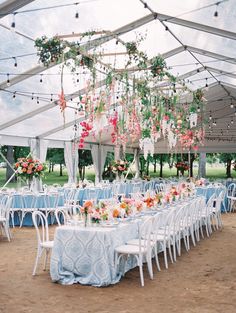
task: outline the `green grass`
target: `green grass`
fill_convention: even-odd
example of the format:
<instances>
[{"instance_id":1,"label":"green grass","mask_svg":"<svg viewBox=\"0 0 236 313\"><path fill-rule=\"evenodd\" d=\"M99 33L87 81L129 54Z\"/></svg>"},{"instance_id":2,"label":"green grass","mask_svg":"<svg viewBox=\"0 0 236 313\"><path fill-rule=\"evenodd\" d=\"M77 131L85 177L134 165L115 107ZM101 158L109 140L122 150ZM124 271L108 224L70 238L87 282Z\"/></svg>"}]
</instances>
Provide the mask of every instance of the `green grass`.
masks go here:
<instances>
[{"instance_id":1,"label":"green grass","mask_svg":"<svg viewBox=\"0 0 236 313\"><path fill-rule=\"evenodd\" d=\"M68 178L66 169L63 170L63 176L59 176L59 171L56 169L55 171L50 173L46 173L44 178L43 179L43 183L49 185L51 185L55 183L58 183L62 185L68 181ZM227 178L225 173L226 171L224 167L212 167L208 165L207 168L207 173L206 177L209 179L223 179ZM176 168L169 169L169 167L165 166L163 170L163 177L166 178L171 177L175 177L176 175ZM94 171L92 167L90 167L86 169L86 179L94 181L95 180L95 176ZM5 181L6 169L0 168L0 187L2 187L5 183ZM153 177L159 177L159 169L157 169L157 173L153 173L152 168L151 168L150 172L150 176ZM17 186L17 183L9 183L8 186L13 188ZM194 167L194 176L197 176L197 173L198 169ZM236 172L232 170L232 174L233 178L236 178ZM132 175L129 175L128 178L132 178ZM187 171L185 176L187 177Z\"/></svg>"}]
</instances>

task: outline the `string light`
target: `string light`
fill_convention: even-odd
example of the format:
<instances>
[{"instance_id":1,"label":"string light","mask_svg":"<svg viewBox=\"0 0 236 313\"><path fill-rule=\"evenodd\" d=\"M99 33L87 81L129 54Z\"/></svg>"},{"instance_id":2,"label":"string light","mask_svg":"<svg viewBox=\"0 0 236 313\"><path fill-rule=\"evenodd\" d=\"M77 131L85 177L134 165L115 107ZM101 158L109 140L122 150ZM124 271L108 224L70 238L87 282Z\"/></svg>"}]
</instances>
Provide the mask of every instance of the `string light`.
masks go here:
<instances>
[{"instance_id":1,"label":"string light","mask_svg":"<svg viewBox=\"0 0 236 313\"><path fill-rule=\"evenodd\" d=\"M232 120L231 118L231 124L235 123L234 122L233 118Z\"/></svg>"},{"instance_id":2,"label":"string light","mask_svg":"<svg viewBox=\"0 0 236 313\"><path fill-rule=\"evenodd\" d=\"M39 104L39 97L37 97L37 104Z\"/></svg>"},{"instance_id":3,"label":"string light","mask_svg":"<svg viewBox=\"0 0 236 313\"><path fill-rule=\"evenodd\" d=\"M7 85L9 88L10 84L10 81L9 72L7 75Z\"/></svg>"},{"instance_id":4,"label":"string light","mask_svg":"<svg viewBox=\"0 0 236 313\"><path fill-rule=\"evenodd\" d=\"M18 66L16 57L13 57L14 63L14 67L17 67Z\"/></svg>"},{"instance_id":5,"label":"string light","mask_svg":"<svg viewBox=\"0 0 236 313\"><path fill-rule=\"evenodd\" d=\"M211 112L210 110L209 120L212 120L212 117Z\"/></svg>"},{"instance_id":6,"label":"string light","mask_svg":"<svg viewBox=\"0 0 236 313\"><path fill-rule=\"evenodd\" d=\"M51 98L50 100L52 103L53 99L53 94L51 94Z\"/></svg>"},{"instance_id":7,"label":"string light","mask_svg":"<svg viewBox=\"0 0 236 313\"><path fill-rule=\"evenodd\" d=\"M32 93L32 95L31 99L34 100L34 93Z\"/></svg>"},{"instance_id":8,"label":"string light","mask_svg":"<svg viewBox=\"0 0 236 313\"><path fill-rule=\"evenodd\" d=\"M206 82L205 87L207 91L208 89L208 78L204 78L206 79Z\"/></svg>"},{"instance_id":9,"label":"string light","mask_svg":"<svg viewBox=\"0 0 236 313\"><path fill-rule=\"evenodd\" d=\"M13 100L15 100L16 96L16 92L14 92L12 98L13 96Z\"/></svg>"},{"instance_id":10,"label":"string light","mask_svg":"<svg viewBox=\"0 0 236 313\"><path fill-rule=\"evenodd\" d=\"M15 14L14 12L13 17L11 25L11 28L15 28L16 26L15 18L16 12Z\"/></svg>"},{"instance_id":11,"label":"string light","mask_svg":"<svg viewBox=\"0 0 236 313\"><path fill-rule=\"evenodd\" d=\"M44 82L43 81L42 77L43 75L42 73L40 76L40 83Z\"/></svg>"},{"instance_id":12,"label":"string light","mask_svg":"<svg viewBox=\"0 0 236 313\"><path fill-rule=\"evenodd\" d=\"M214 17L217 18L218 16L218 8L219 2L217 2L216 5L216 9L214 13Z\"/></svg>"},{"instance_id":13,"label":"string light","mask_svg":"<svg viewBox=\"0 0 236 313\"><path fill-rule=\"evenodd\" d=\"M232 97L231 99L230 108L233 109L234 107L232 100Z\"/></svg>"}]
</instances>

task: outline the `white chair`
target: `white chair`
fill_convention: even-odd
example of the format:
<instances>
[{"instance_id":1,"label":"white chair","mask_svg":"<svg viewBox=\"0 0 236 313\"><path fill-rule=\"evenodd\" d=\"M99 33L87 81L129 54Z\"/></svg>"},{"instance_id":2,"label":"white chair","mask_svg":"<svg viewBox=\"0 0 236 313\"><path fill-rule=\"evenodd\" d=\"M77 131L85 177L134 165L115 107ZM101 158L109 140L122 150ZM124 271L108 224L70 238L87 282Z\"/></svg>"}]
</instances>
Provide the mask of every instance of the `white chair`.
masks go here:
<instances>
[{"instance_id":1,"label":"white chair","mask_svg":"<svg viewBox=\"0 0 236 313\"><path fill-rule=\"evenodd\" d=\"M10 195L5 195L1 198L0 203L0 227L5 234L9 242L11 238L12 238L9 225L9 214L12 201L12 197L8 196Z\"/></svg>"},{"instance_id":2,"label":"white chair","mask_svg":"<svg viewBox=\"0 0 236 313\"><path fill-rule=\"evenodd\" d=\"M202 212L201 217L200 227L201 229L203 225L205 226L207 237L212 233L212 223L211 219L212 211L214 208L214 202L216 198L215 194L213 194L209 199Z\"/></svg>"},{"instance_id":3,"label":"white chair","mask_svg":"<svg viewBox=\"0 0 236 313\"><path fill-rule=\"evenodd\" d=\"M44 202L43 208L41 208L38 210L45 212L45 213L47 220L50 215L51 220L51 224L55 223L54 222L55 216L55 210L56 210L58 206L59 194L58 192L47 192L49 193L45 194L43 198Z\"/></svg>"},{"instance_id":4,"label":"white chair","mask_svg":"<svg viewBox=\"0 0 236 313\"><path fill-rule=\"evenodd\" d=\"M42 212L38 211L34 211L32 214L33 223L35 227L37 235L37 253L34 267L32 276L33 274L33 277L36 273L37 268L39 259L40 259L44 251L45 251L44 271L45 269L46 271L46 266L50 250L53 248L53 241L49 241L48 224L47 219L45 215ZM40 230L38 225L41 225L41 232Z\"/></svg>"},{"instance_id":5,"label":"white chair","mask_svg":"<svg viewBox=\"0 0 236 313\"><path fill-rule=\"evenodd\" d=\"M55 211L55 217L58 225L61 226L63 224L65 225L69 223L67 222L71 219L70 216L67 211L63 209L57 208Z\"/></svg>"},{"instance_id":6,"label":"white chair","mask_svg":"<svg viewBox=\"0 0 236 313\"><path fill-rule=\"evenodd\" d=\"M29 191L25 191L21 196L20 198L21 204L21 206L19 210L21 214L20 223L20 227L22 227L24 219L27 214L32 214L36 210L37 200L38 196L33 193Z\"/></svg>"},{"instance_id":7,"label":"white chair","mask_svg":"<svg viewBox=\"0 0 236 313\"><path fill-rule=\"evenodd\" d=\"M143 268L143 264L144 258L144 256L147 262L149 274L151 279L153 279L152 260L151 252L152 252L151 242L150 237L152 229L152 224L153 218L149 217L140 225L139 230L138 245L131 244L127 244L119 246L115 248L115 265L117 269L121 258L124 257L126 258L131 255L135 257L137 261L139 268L141 284L141 286L144 286ZM123 273L124 275L125 267L125 263L123 266Z\"/></svg>"},{"instance_id":8,"label":"white chair","mask_svg":"<svg viewBox=\"0 0 236 313\"><path fill-rule=\"evenodd\" d=\"M227 191L228 206L228 210L231 212L234 211L234 206L236 199L236 184L234 183L232 183L228 186Z\"/></svg>"},{"instance_id":9,"label":"white chair","mask_svg":"<svg viewBox=\"0 0 236 313\"><path fill-rule=\"evenodd\" d=\"M173 223L175 212L174 210L170 210L168 213L163 216L164 218L163 217L162 227L157 231L155 240L157 244L161 244L163 253L164 253L164 257L165 265L166 269L168 269L167 248L168 249L171 262L173 263L173 259L171 247L174 244L175 240L175 235L173 229L174 228Z\"/></svg>"},{"instance_id":10,"label":"white chair","mask_svg":"<svg viewBox=\"0 0 236 313\"><path fill-rule=\"evenodd\" d=\"M223 228L223 225L221 215L221 206L224 201L225 193L225 192L226 191L222 190L219 195L219 196L215 198L214 206L211 211L211 215L213 222L214 220L214 226L213 224L214 229L218 230Z\"/></svg>"}]
</instances>

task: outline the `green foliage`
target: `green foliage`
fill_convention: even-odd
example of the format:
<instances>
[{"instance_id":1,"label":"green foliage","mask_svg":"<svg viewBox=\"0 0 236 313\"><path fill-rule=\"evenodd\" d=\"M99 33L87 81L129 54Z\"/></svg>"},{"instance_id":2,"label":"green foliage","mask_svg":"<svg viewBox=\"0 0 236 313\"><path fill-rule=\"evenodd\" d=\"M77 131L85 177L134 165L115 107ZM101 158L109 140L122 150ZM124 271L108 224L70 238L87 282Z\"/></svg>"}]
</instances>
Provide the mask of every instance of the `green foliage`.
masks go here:
<instances>
[{"instance_id":1,"label":"green foliage","mask_svg":"<svg viewBox=\"0 0 236 313\"><path fill-rule=\"evenodd\" d=\"M221 163L228 163L226 162L231 161L236 160L236 153L220 153L219 155L219 159Z\"/></svg>"},{"instance_id":2,"label":"green foliage","mask_svg":"<svg viewBox=\"0 0 236 313\"><path fill-rule=\"evenodd\" d=\"M66 46L66 42L62 41L58 37L48 38L45 36L40 37L42 38L37 38L35 41L35 46L36 46L38 50L39 60L47 67L51 64L49 63L57 62L61 61L61 58L64 50Z\"/></svg>"},{"instance_id":3,"label":"green foliage","mask_svg":"<svg viewBox=\"0 0 236 313\"><path fill-rule=\"evenodd\" d=\"M91 152L90 150L86 150L80 149L79 152L79 161L78 166L81 167L85 167L93 164L93 162Z\"/></svg>"},{"instance_id":4,"label":"green foliage","mask_svg":"<svg viewBox=\"0 0 236 313\"><path fill-rule=\"evenodd\" d=\"M151 66L151 72L153 76L154 77L158 76L163 77L165 75L164 68L166 68L166 63L163 57L159 55L157 56L156 57L152 59Z\"/></svg>"},{"instance_id":5,"label":"green foliage","mask_svg":"<svg viewBox=\"0 0 236 313\"><path fill-rule=\"evenodd\" d=\"M47 151L47 159L50 163L55 164L65 164L64 155L64 149L56 148L49 148Z\"/></svg>"}]
</instances>

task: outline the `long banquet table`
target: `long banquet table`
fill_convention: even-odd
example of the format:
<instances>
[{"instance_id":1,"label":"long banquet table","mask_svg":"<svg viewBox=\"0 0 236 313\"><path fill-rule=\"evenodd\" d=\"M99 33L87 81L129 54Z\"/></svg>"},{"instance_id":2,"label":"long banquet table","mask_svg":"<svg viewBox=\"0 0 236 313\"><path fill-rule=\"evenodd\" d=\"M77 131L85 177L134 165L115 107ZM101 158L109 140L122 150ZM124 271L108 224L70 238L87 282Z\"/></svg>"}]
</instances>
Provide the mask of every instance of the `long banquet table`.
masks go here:
<instances>
[{"instance_id":1,"label":"long banquet table","mask_svg":"<svg viewBox=\"0 0 236 313\"><path fill-rule=\"evenodd\" d=\"M161 211L166 213L180 205L191 203L194 198L190 198L181 203L176 202L163 208L159 208L155 210L149 210L134 219L126 219L115 226L107 227L100 226L86 227L82 225L72 226L63 226L57 227L54 237L54 245L52 251L50 267L50 273L52 281L67 285L78 283L86 285L91 285L99 287L117 283L120 279L123 271L127 271L137 266L136 259L131 256L128 258L125 269L121 270L115 268L114 259L114 252L116 247L124 244L131 239L138 238L138 233L139 225L145 216L149 216ZM162 247L159 245L159 251L162 251Z\"/></svg>"},{"instance_id":2,"label":"long banquet table","mask_svg":"<svg viewBox=\"0 0 236 313\"><path fill-rule=\"evenodd\" d=\"M121 223L117 226L111 227L103 227L63 226L57 228L54 237L54 246L52 251L50 269L50 273L52 281L67 285L70 284L77 283L96 286L104 286L117 283L121 277L121 272L117 272L114 263L114 251L115 247L124 244L129 240L137 237L138 231L138 221L134 221L127 223ZM127 263L126 271L137 265L134 258Z\"/></svg>"}]
</instances>

